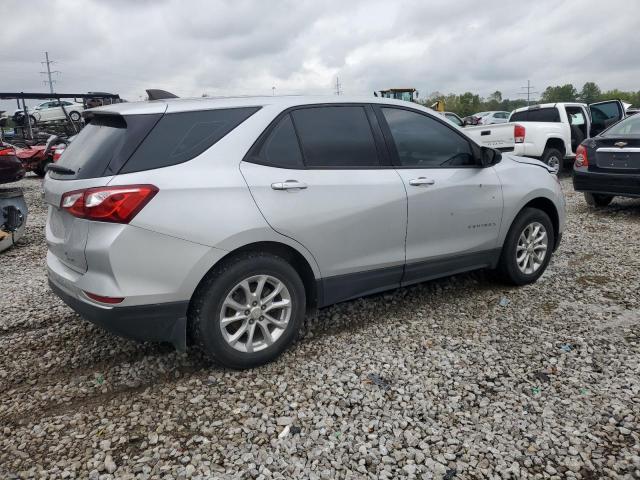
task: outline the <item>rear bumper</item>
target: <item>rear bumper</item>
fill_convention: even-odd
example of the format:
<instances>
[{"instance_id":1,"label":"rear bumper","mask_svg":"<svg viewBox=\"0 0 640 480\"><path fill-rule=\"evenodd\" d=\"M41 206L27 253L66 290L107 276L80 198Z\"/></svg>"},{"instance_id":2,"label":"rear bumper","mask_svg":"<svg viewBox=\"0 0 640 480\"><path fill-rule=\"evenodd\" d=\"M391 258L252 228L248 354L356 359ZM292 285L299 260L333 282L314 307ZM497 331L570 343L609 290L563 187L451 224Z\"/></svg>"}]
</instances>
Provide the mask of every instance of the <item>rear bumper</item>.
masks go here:
<instances>
[{"instance_id":1,"label":"rear bumper","mask_svg":"<svg viewBox=\"0 0 640 480\"><path fill-rule=\"evenodd\" d=\"M611 173L599 173L586 171L574 170L573 175L573 186L576 191L621 196L636 197L640 197L640 175L635 175Z\"/></svg>"},{"instance_id":2,"label":"rear bumper","mask_svg":"<svg viewBox=\"0 0 640 480\"><path fill-rule=\"evenodd\" d=\"M125 337L143 341L171 342L177 350L186 351L186 330L188 301L119 307L103 307L86 302L68 292L50 276L49 281L50 289L70 307L85 319L115 334Z\"/></svg>"}]
</instances>

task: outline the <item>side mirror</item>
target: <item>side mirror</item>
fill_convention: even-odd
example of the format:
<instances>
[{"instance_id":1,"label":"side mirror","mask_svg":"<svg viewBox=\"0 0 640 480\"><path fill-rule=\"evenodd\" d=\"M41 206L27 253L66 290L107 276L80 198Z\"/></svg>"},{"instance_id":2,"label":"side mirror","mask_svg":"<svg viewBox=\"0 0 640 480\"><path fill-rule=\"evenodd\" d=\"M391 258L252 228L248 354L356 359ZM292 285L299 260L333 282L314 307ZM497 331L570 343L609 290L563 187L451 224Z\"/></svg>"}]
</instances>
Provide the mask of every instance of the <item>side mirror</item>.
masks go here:
<instances>
[{"instance_id":1,"label":"side mirror","mask_svg":"<svg viewBox=\"0 0 640 480\"><path fill-rule=\"evenodd\" d=\"M481 150L480 162L483 167L487 167L495 165L501 161L502 155L500 151L492 148L483 146Z\"/></svg>"}]
</instances>

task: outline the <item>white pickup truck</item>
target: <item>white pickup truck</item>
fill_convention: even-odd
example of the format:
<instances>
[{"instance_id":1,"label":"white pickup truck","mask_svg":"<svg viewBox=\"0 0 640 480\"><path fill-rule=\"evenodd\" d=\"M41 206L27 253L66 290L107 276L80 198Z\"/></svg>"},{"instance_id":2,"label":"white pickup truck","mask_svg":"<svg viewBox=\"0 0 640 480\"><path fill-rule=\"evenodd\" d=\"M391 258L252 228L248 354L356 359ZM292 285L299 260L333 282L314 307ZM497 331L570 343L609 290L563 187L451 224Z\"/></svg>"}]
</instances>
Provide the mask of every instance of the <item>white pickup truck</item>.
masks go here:
<instances>
[{"instance_id":1,"label":"white pickup truck","mask_svg":"<svg viewBox=\"0 0 640 480\"><path fill-rule=\"evenodd\" d=\"M513 153L520 156L538 158L559 172L566 162L574 159L576 150L582 141L596 135L624 117L627 106L617 99L588 105L580 103L551 103L524 107L513 111L509 119L509 123L465 128L464 131L481 144L505 151L513 149Z\"/></svg>"}]
</instances>

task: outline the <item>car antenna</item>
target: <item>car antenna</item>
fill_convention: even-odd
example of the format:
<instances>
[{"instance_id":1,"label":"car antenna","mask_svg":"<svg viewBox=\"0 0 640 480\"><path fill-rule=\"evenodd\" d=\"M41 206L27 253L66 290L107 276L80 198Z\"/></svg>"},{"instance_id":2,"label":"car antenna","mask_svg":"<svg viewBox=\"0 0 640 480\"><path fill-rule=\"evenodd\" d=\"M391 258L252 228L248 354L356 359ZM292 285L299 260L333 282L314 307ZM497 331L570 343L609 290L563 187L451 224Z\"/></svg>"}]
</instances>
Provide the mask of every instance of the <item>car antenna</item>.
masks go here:
<instances>
[{"instance_id":1,"label":"car antenna","mask_svg":"<svg viewBox=\"0 0 640 480\"><path fill-rule=\"evenodd\" d=\"M159 89L148 89L146 90L148 97L149 100L159 100L171 98L179 98L178 96L172 93Z\"/></svg>"}]
</instances>

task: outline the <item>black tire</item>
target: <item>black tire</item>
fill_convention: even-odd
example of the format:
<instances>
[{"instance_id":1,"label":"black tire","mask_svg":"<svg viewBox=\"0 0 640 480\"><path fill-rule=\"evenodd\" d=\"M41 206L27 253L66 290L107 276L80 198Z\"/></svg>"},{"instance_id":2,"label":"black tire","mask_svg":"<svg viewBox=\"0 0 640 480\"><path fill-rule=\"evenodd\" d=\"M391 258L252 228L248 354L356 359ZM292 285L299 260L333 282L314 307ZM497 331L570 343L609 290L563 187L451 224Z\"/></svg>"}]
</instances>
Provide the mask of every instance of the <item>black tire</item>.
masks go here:
<instances>
[{"instance_id":1,"label":"black tire","mask_svg":"<svg viewBox=\"0 0 640 480\"><path fill-rule=\"evenodd\" d=\"M535 282L544 272L547 267L550 260L555 242L555 233L552 222L549 217L544 211L534 208L525 208L518 215L513 222L510 228L504 243L498 266L498 272L503 280L509 284L518 285L525 285ZM547 233L547 248L545 257L539 267L533 273L525 273L519 268L516 257L516 250L519 239L525 228L535 222L540 223L545 229Z\"/></svg>"},{"instance_id":2,"label":"black tire","mask_svg":"<svg viewBox=\"0 0 640 480\"><path fill-rule=\"evenodd\" d=\"M252 368L272 361L294 342L304 319L306 308L305 290L301 278L293 267L283 258L268 253L250 252L225 262L211 271L195 293L189 313L189 321L194 339L209 357L219 364L236 369ZM226 297L239 282L256 275L267 275L275 277L285 285L291 297L291 314L284 330L272 345L256 352L249 353L236 350L224 338L220 324L221 310ZM253 321L257 323L254 329L258 330L258 320Z\"/></svg>"},{"instance_id":3,"label":"black tire","mask_svg":"<svg viewBox=\"0 0 640 480\"><path fill-rule=\"evenodd\" d=\"M555 168L556 164L558 169L556 174L560 174L563 168L564 164L564 156L560 150L553 148L548 147L544 151L541 161L546 164Z\"/></svg>"},{"instance_id":4,"label":"black tire","mask_svg":"<svg viewBox=\"0 0 640 480\"><path fill-rule=\"evenodd\" d=\"M584 197L587 204L592 207L605 207L610 204L614 197L613 195L597 194L593 193L585 192Z\"/></svg>"},{"instance_id":5,"label":"black tire","mask_svg":"<svg viewBox=\"0 0 640 480\"><path fill-rule=\"evenodd\" d=\"M79 122L81 119L81 115L80 113L76 111L73 111L69 113L69 118L74 122Z\"/></svg>"}]
</instances>

